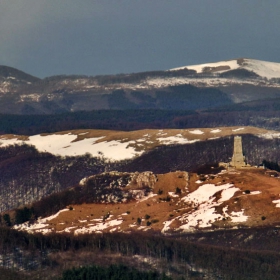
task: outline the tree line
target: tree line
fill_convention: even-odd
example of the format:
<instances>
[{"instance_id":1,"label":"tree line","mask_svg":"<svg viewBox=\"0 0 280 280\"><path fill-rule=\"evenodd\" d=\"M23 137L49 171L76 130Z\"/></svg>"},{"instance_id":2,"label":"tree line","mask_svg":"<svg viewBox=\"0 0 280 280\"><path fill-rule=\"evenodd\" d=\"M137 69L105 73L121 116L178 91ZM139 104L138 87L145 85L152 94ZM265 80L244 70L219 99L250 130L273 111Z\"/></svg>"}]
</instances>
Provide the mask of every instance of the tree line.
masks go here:
<instances>
[{"instance_id":1,"label":"tree line","mask_svg":"<svg viewBox=\"0 0 280 280\"><path fill-rule=\"evenodd\" d=\"M206 127L233 126L254 126L269 129L280 130L280 105L277 103L272 106L278 106L277 110L273 110L269 109L272 105L267 106L268 109L262 108L260 110L244 107L239 104L235 106L239 108L237 110L229 108L217 109L209 111L175 110L136 109L134 110L107 110L87 111L49 115L14 115L0 114L0 134L7 134L33 135L41 133L50 133L60 131L79 129L105 129L131 131L131 130L148 129L178 128L180 129Z\"/></svg>"},{"instance_id":2,"label":"tree line","mask_svg":"<svg viewBox=\"0 0 280 280\"><path fill-rule=\"evenodd\" d=\"M170 280L172 279L164 274L159 274L158 272L154 271L147 272L139 271L134 268L128 267L124 265L111 265L108 267L103 267L92 265L94 266L90 266L70 269L63 272L63 277L59 280L101 280L99 279L106 280Z\"/></svg>"},{"instance_id":3,"label":"tree line","mask_svg":"<svg viewBox=\"0 0 280 280\"><path fill-rule=\"evenodd\" d=\"M87 251L99 253L106 252L111 254L115 253L128 256L138 255L155 258L164 260L170 263L177 263L181 262L187 264L190 271L196 271L200 269L207 275L216 275L216 278L227 279L278 279L280 271L280 257L278 252L246 250L213 246L205 244L200 244L181 239L141 233L124 234L120 233L96 234L88 234L76 236L69 234L53 234L47 235L37 234L33 235L1 227L0 230L0 253L4 252L7 254L15 247L32 252L39 251L38 258L42 252L75 252L76 257L80 254ZM54 263L49 263L49 265L57 265Z\"/></svg>"}]
</instances>

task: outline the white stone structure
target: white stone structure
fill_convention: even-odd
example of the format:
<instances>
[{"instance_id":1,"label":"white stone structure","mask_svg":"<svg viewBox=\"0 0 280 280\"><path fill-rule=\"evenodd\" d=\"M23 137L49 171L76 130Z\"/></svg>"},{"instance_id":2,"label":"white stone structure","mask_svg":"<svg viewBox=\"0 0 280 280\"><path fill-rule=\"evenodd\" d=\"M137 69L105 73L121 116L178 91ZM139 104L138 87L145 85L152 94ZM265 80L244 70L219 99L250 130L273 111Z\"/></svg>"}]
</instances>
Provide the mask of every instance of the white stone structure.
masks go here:
<instances>
[{"instance_id":1,"label":"white stone structure","mask_svg":"<svg viewBox=\"0 0 280 280\"><path fill-rule=\"evenodd\" d=\"M245 158L243 154L242 145L242 137L240 136L235 136L234 139L234 147L232 159L230 163L230 166L238 168L246 166L245 159Z\"/></svg>"}]
</instances>

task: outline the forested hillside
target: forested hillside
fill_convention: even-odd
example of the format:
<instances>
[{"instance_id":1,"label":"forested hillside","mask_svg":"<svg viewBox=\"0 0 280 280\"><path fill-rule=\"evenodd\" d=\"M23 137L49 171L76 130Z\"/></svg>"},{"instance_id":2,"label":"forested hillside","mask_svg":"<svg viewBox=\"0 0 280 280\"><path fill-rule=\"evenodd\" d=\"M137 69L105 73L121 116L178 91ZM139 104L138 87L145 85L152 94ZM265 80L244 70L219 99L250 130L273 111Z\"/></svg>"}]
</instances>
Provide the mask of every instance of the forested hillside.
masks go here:
<instances>
[{"instance_id":1,"label":"forested hillside","mask_svg":"<svg viewBox=\"0 0 280 280\"><path fill-rule=\"evenodd\" d=\"M64 234L44 236L40 235L31 235L6 228L0 228L0 251L3 260L2 265L7 268L17 267L21 268L23 277L30 279L53 279L61 274L64 269L82 265L87 266L93 263L104 266L108 266L108 262L118 264L128 264L140 270L149 271L155 265L174 279L199 279L203 277L213 279L258 279L277 280L279 275L279 257L278 252L274 250L266 251L250 249L246 250L222 247L205 244L199 244L198 238L190 242L187 236L179 238L173 238L136 233L123 235L118 233L76 236ZM265 243L271 238L274 229L263 230L263 235L266 236ZM240 235L244 234L246 230L239 230L235 233Z\"/></svg>"},{"instance_id":2,"label":"forested hillside","mask_svg":"<svg viewBox=\"0 0 280 280\"><path fill-rule=\"evenodd\" d=\"M71 157L64 157L56 156L46 153L40 153L33 147L22 145L10 146L0 149L0 171L2 175L0 179L1 209L3 211L35 201L46 196L77 184L85 177L107 171L116 170L126 172L141 172L149 170L155 173L165 173L178 170L191 171L204 164L223 162L228 162L233 150L233 137L227 137L208 141L201 141L190 144L180 145L160 146L140 156L130 160L116 161L111 161L105 160L102 156L95 158L88 154L83 156ZM277 163L280 156L280 139L266 139L251 135L243 135L243 150L249 164L254 165L261 164L263 160Z\"/></svg>"},{"instance_id":3,"label":"forested hillside","mask_svg":"<svg viewBox=\"0 0 280 280\"><path fill-rule=\"evenodd\" d=\"M0 134L6 134L10 133L13 134L30 135L77 129L100 129L123 130L127 131L132 130L158 128L180 128L184 129L189 128L217 127L222 126L254 126L269 129L280 130L280 110L279 99L267 101L257 102L252 102L224 107L203 111L167 110L155 110L151 109L143 110L107 110L87 111L49 115L10 115L0 114Z\"/></svg>"}]
</instances>

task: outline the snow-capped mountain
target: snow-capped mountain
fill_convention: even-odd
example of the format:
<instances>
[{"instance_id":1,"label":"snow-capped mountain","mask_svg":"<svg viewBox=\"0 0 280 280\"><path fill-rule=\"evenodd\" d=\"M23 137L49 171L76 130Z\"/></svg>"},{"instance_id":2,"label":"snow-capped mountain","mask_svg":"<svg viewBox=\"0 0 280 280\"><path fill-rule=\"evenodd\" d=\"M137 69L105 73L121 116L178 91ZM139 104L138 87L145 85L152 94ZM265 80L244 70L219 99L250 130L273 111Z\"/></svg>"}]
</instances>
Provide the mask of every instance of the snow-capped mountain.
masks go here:
<instances>
[{"instance_id":1,"label":"snow-capped mountain","mask_svg":"<svg viewBox=\"0 0 280 280\"><path fill-rule=\"evenodd\" d=\"M185 69L194 70L199 74L204 73L222 73L233 70L237 70L244 69L248 71L253 72L260 77L269 79L276 78L280 78L280 63L270 62L253 59L240 58L238 59L230 60L211 63L208 63L196 65L185 66L177 68L171 69L171 71L181 70Z\"/></svg>"}]
</instances>

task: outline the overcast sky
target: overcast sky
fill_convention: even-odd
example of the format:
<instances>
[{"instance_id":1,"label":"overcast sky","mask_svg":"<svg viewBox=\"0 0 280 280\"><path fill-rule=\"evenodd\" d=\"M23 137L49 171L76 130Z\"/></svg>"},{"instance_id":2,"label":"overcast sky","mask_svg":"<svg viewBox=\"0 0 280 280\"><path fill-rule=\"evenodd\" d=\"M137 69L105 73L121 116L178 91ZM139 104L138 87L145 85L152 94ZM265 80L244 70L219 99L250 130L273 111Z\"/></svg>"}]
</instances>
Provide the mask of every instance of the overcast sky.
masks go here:
<instances>
[{"instance_id":1,"label":"overcast sky","mask_svg":"<svg viewBox=\"0 0 280 280\"><path fill-rule=\"evenodd\" d=\"M163 70L186 65L243 57L280 62L280 38L279 34L280 20L280 0L121 0L0 0L0 64L14 67L39 77L43 77L61 74L80 74L91 75L125 73L155 70Z\"/></svg>"}]
</instances>

